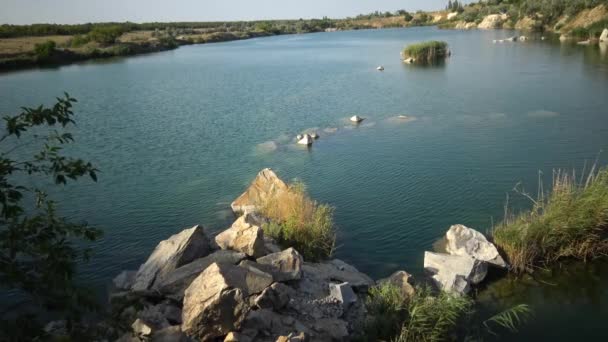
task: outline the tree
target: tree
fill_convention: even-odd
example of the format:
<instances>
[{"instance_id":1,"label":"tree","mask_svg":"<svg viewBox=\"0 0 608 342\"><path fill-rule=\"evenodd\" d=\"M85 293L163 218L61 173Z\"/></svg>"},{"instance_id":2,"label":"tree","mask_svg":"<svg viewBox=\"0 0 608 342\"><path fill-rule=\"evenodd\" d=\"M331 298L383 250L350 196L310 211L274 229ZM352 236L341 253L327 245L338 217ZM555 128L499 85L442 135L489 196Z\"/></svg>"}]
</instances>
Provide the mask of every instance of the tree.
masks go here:
<instances>
[{"instance_id":1,"label":"tree","mask_svg":"<svg viewBox=\"0 0 608 342\"><path fill-rule=\"evenodd\" d=\"M58 214L55 204L43 189L30 184L37 184L39 180L50 177L56 185L65 185L86 175L96 182L98 170L90 163L63 154L62 146L74 142L73 136L65 130L74 123L72 107L76 100L65 93L65 98L57 98L57 102L51 107L23 108L21 114L4 116L4 133L0 137L0 287L18 290L20 297L44 310L60 313L70 322L75 321L84 309L94 308L94 300L74 283L75 268L79 262L89 260L90 248L81 248L83 242L96 240L101 234L100 230L83 223L72 223ZM38 151L28 158L23 155L33 149ZM0 340L4 340L5 327L0 330Z\"/></svg>"},{"instance_id":2,"label":"tree","mask_svg":"<svg viewBox=\"0 0 608 342\"><path fill-rule=\"evenodd\" d=\"M52 40L48 40L48 41L41 43L39 43L35 44L34 49L34 53L36 57L39 61L43 61L47 60L52 56L54 52L56 47L56 43Z\"/></svg>"}]
</instances>

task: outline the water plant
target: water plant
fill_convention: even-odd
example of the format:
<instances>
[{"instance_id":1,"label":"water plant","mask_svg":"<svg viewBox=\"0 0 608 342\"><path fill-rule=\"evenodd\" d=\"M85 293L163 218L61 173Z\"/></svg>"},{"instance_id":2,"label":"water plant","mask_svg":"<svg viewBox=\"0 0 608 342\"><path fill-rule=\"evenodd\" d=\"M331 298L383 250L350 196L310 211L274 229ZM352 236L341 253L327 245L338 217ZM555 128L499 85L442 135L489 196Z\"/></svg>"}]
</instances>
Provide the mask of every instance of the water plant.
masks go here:
<instances>
[{"instance_id":1,"label":"water plant","mask_svg":"<svg viewBox=\"0 0 608 342\"><path fill-rule=\"evenodd\" d=\"M402 53L402 57L405 59L412 58L416 63L423 64L433 64L447 57L449 53L448 46L447 42L435 41L428 41L410 45L405 48Z\"/></svg>"},{"instance_id":2,"label":"water plant","mask_svg":"<svg viewBox=\"0 0 608 342\"><path fill-rule=\"evenodd\" d=\"M558 170L554 171L551 190L545 193L540 182L538 194L535 199L517 186L515 190L534 202L531 210L517 214L509 213L508 203L505 207L505 219L493 229L493 238L495 243L505 254L514 272L519 273L526 271L530 272L537 268L551 263L559 259L568 257L585 260L606 255L608 251L608 169L596 170L595 165L586 176L577 178L576 174Z\"/></svg>"},{"instance_id":3,"label":"water plant","mask_svg":"<svg viewBox=\"0 0 608 342\"><path fill-rule=\"evenodd\" d=\"M320 204L309 197L303 183L297 181L289 185L289 190L279 193L266 201L261 210L261 214L271 220L263 226L264 232L278 241L281 245L293 247L301 253L306 260L317 261L331 256L335 248L336 230L333 220L333 208L325 204Z\"/></svg>"}]
</instances>

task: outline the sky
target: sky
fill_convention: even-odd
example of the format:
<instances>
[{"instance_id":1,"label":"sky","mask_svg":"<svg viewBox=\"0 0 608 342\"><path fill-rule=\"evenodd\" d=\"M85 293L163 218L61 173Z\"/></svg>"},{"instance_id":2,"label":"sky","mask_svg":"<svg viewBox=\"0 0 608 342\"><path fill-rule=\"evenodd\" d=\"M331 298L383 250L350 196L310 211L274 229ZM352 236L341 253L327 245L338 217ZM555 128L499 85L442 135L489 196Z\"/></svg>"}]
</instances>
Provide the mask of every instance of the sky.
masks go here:
<instances>
[{"instance_id":1,"label":"sky","mask_svg":"<svg viewBox=\"0 0 608 342\"><path fill-rule=\"evenodd\" d=\"M342 18L375 11L394 11L402 8L409 11L422 10L435 10L444 8L448 0L0 0L0 24L18 24L47 23L70 24L92 22L124 21L139 22L204 21L216 21L319 18L326 16L332 18Z\"/></svg>"}]
</instances>

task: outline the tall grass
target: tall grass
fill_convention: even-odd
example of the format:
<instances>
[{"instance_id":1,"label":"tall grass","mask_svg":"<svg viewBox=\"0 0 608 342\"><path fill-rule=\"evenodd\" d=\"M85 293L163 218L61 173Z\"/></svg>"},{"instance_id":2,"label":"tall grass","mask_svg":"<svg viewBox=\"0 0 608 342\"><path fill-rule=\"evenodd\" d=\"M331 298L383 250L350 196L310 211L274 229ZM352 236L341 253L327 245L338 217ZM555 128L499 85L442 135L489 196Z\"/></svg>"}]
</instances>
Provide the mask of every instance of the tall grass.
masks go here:
<instances>
[{"instance_id":1,"label":"tall grass","mask_svg":"<svg viewBox=\"0 0 608 342\"><path fill-rule=\"evenodd\" d=\"M522 191L520 193L532 200L533 206L530 211L515 215L508 212L508 205L505 206L505 219L493 231L494 242L505 253L514 272L531 272L537 267L541 267L564 257L570 257L584 260L608 254L608 170L604 169L596 171L594 166L586 177L578 179L575 174L558 170L553 172L552 190L546 194L540 186L536 199Z\"/></svg>"},{"instance_id":2,"label":"tall grass","mask_svg":"<svg viewBox=\"0 0 608 342\"><path fill-rule=\"evenodd\" d=\"M317 261L331 256L335 247L336 231L333 221L333 208L325 204L320 204L310 199L302 182L296 182L289 185L289 191L281 192L266 202L261 209L261 213L271 221L263 226L264 232L277 240L279 244L293 247L301 253L306 260Z\"/></svg>"},{"instance_id":3,"label":"tall grass","mask_svg":"<svg viewBox=\"0 0 608 342\"><path fill-rule=\"evenodd\" d=\"M434 41L428 41L410 45L405 48L402 53L402 57L405 59L409 58L413 58L416 63L425 64L433 64L447 57L448 55L448 45L446 42Z\"/></svg>"}]
</instances>

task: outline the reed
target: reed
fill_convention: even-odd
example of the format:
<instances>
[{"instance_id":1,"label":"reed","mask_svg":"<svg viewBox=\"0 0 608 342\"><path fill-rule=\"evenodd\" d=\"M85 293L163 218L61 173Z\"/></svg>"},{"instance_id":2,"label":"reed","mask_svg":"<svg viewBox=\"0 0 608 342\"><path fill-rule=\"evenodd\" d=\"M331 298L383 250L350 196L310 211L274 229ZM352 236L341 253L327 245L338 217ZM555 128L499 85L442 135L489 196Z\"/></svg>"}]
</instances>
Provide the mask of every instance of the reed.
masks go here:
<instances>
[{"instance_id":1,"label":"reed","mask_svg":"<svg viewBox=\"0 0 608 342\"><path fill-rule=\"evenodd\" d=\"M412 58L414 59L415 63L424 64L434 64L446 58L449 53L448 49L448 45L446 42L436 41L428 41L410 45L405 48L402 53L402 57L405 59Z\"/></svg>"}]
</instances>

